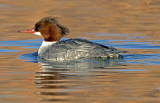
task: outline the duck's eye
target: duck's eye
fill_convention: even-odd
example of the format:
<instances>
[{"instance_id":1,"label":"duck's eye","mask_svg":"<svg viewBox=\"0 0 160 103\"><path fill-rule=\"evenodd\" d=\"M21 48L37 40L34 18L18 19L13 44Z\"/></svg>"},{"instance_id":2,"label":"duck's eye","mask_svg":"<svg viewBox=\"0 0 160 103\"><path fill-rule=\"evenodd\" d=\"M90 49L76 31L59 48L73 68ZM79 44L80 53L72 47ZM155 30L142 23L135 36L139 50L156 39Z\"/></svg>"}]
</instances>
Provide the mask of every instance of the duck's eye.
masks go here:
<instances>
[{"instance_id":1,"label":"duck's eye","mask_svg":"<svg viewBox=\"0 0 160 103\"><path fill-rule=\"evenodd\" d=\"M36 27L35 30L35 31L39 31L40 29L40 27Z\"/></svg>"}]
</instances>

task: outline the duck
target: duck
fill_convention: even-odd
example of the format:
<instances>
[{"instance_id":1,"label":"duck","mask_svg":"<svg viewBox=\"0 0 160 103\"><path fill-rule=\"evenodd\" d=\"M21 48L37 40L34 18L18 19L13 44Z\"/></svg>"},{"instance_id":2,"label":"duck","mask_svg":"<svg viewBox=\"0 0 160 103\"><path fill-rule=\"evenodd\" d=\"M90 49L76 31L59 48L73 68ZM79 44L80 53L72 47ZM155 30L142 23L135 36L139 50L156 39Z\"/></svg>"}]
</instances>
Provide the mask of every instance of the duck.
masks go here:
<instances>
[{"instance_id":1,"label":"duck","mask_svg":"<svg viewBox=\"0 0 160 103\"><path fill-rule=\"evenodd\" d=\"M43 37L43 41L38 51L38 59L42 60L51 61L56 61L73 60L81 58L103 58L112 59L116 58L116 59L121 57L120 53L124 53L126 51L119 50L115 48L96 43L85 39L79 38L72 38L65 40L61 40L61 38L68 34L70 31L68 28L62 25L58 22L56 17L49 16L41 19L37 22L35 24L34 28L27 30L21 30L18 32L23 33L30 33L41 36Z\"/></svg>"}]
</instances>

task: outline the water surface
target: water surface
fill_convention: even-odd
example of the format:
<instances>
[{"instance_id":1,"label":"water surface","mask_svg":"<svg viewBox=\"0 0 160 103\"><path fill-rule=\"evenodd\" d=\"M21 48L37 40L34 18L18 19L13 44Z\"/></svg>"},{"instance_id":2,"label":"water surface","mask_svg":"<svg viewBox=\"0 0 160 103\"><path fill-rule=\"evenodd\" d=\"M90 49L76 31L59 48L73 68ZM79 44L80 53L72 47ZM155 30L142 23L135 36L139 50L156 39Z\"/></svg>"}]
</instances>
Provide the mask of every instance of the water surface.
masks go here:
<instances>
[{"instance_id":1,"label":"water surface","mask_svg":"<svg viewBox=\"0 0 160 103\"><path fill-rule=\"evenodd\" d=\"M5 103L85 103L160 103L160 35L160 23L159 25L160 17L160 2L157 0L122 0L124 1L116 0L112 1L102 0L101 1L95 0L81 0L83 1L71 0L67 1L63 0L57 0L49 1L51 0L27 1L16 0L13 2L6 0L4 1L0 0L0 8L1 15L0 19L1 23L0 30L0 58L1 62L0 71L0 102ZM74 61L56 62L41 62L37 61L37 51L43 41L41 37L30 34L22 34L15 32L21 29L29 29L33 27L35 22L41 18L50 15L58 17L60 22L70 28L71 32L68 36L64 37L62 40L69 38L85 38L101 44L114 47L128 52L122 55L123 59L114 60L98 59L78 59Z\"/></svg>"}]
</instances>

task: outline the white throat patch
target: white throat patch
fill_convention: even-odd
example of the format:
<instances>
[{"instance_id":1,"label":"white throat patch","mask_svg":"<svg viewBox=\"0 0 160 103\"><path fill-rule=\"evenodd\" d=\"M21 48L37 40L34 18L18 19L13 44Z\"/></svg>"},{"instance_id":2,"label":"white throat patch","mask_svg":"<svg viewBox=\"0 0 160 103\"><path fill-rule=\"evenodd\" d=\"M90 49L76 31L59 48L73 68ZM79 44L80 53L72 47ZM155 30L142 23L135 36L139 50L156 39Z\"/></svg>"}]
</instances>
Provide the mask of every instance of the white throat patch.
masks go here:
<instances>
[{"instance_id":1,"label":"white throat patch","mask_svg":"<svg viewBox=\"0 0 160 103\"><path fill-rule=\"evenodd\" d=\"M38 54L40 57L47 49L48 48L52 45L56 43L58 41L51 42L43 41L39 49Z\"/></svg>"},{"instance_id":2,"label":"white throat patch","mask_svg":"<svg viewBox=\"0 0 160 103\"><path fill-rule=\"evenodd\" d=\"M40 32L34 32L33 34L37 35L42 36Z\"/></svg>"}]
</instances>

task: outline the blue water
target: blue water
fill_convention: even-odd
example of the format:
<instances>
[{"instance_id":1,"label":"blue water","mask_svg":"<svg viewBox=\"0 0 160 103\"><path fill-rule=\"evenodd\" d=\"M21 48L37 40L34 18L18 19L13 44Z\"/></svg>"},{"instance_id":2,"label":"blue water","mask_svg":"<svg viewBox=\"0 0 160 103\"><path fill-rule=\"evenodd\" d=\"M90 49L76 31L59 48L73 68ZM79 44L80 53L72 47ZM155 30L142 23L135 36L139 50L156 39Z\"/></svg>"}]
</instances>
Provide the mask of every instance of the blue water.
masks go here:
<instances>
[{"instance_id":1,"label":"blue water","mask_svg":"<svg viewBox=\"0 0 160 103\"><path fill-rule=\"evenodd\" d=\"M124 50L128 49L132 51L133 50L158 50L160 49L160 45L158 44L152 44L153 40L152 41L142 42L134 40L129 40L131 39L126 40L127 39L123 40L91 40L94 42L102 44L108 46L110 46ZM117 60L119 65L126 64L134 64L151 65L160 65L160 54L152 54L154 53L148 54L130 54L129 52L125 54L122 54L123 58L123 60ZM30 40L24 40L6 41L0 41L0 46L4 47L13 46L21 46L23 48L37 48L37 51L40 46L43 40L41 39L34 39ZM19 56L19 59L22 59L28 62L38 63L37 58L37 52L33 52L35 53L29 53L22 55ZM2 49L0 49L0 52L20 52L20 50ZM89 62L98 63L103 61L99 60L101 61L94 60L96 61L92 60L94 61L87 61ZM120 36L120 34L112 34L112 36ZM144 37L140 37L136 36L136 38L146 38ZM110 60L106 60L107 62ZM64 39L61 40L65 40L65 37ZM129 38L131 38L130 36Z\"/></svg>"},{"instance_id":2,"label":"blue water","mask_svg":"<svg viewBox=\"0 0 160 103\"><path fill-rule=\"evenodd\" d=\"M18 52L20 50L16 50L4 49L0 49L0 52Z\"/></svg>"}]
</instances>

